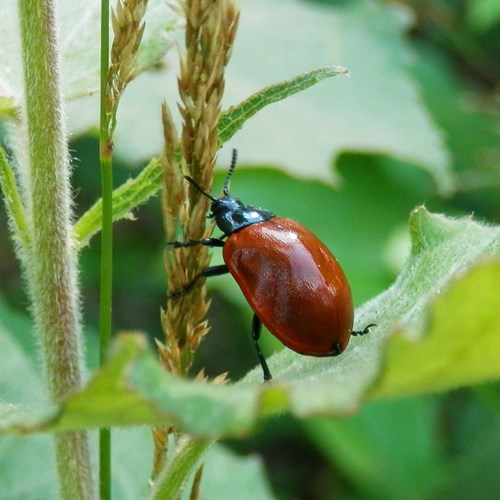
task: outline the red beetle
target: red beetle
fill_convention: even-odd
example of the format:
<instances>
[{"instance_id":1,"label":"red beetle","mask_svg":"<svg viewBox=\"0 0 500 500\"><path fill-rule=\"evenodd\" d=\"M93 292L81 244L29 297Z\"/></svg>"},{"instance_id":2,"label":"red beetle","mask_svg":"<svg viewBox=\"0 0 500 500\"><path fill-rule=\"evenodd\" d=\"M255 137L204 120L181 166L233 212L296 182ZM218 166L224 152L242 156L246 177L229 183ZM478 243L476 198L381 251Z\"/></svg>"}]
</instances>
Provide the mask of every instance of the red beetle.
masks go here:
<instances>
[{"instance_id":1,"label":"red beetle","mask_svg":"<svg viewBox=\"0 0 500 500\"><path fill-rule=\"evenodd\" d=\"M321 241L306 228L294 220L276 217L273 213L258 207L243 204L239 199L229 195L229 183L236 164L236 150L233 150L233 159L224 184L223 197L217 198L207 193L191 178L186 176L187 180L212 201L210 217L214 217L218 228L225 234L220 238L212 238L169 243L175 248L203 245L223 248L224 265L209 267L198 275L179 292L172 293L168 298L174 298L188 293L198 278L221 275L229 272L235 279L253 310L252 336L263 371L265 381L271 380L272 376L258 344L262 324L287 347L301 354L313 356L337 356L345 350L351 335L367 334L373 323L361 331L352 331L354 311L350 286L337 260Z\"/></svg>"}]
</instances>

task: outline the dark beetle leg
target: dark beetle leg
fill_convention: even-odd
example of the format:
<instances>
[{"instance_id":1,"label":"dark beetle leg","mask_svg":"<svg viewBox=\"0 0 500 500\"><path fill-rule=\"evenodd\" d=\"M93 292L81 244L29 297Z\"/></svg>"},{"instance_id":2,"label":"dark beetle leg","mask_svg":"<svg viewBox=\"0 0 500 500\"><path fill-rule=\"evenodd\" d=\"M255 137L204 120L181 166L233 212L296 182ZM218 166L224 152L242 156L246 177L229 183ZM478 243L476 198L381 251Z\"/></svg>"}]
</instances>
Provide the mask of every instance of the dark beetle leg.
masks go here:
<instances>
[{"instance_id":1,"label":"dark beetle leg","mask_svg":"<svg viewBox=\"0 0 500 500\"><path fill-rule=\"evenodd\" d=\"M350 333L354 336L357 336L364 335L369 333L371 328L374 327L378 326L377 325L372 323L372 324L367 325L363 330L357 331L353 331Z\"/></svg>"},{"instance_id":2,"label":"dark beetle leg","mask_svg":"<svg viewBox=\"0 0 500 500\"><path fill-rule=\"evenodd\" d=\"M167 299L172 299L178 298L185 295L190 292L193 287L199 278L204 277L206 278L215 276L219 276L230 272L226 265L219 265L210 267L202 271L197 275L193 279L193 280L185 285L182 290L176 292L170 293L167 297Z\"/></svg>"},{"instance_id":3,"label":"dark beetle leg","mask_svg":"<svg viewBox=\"0 0 500 500\"><path fill-rule=\"evenodd\" d=\"M263 355L259 346L258 341L260 337L262 325L261 321L255 313L252 322L252 337L257 353L258 358L262 368L264 376L264 382L271 381L272 377L266 361Z\"/></svg>"},{"instance_id":4,"label":"dark beetle leg","mask_svg":"<svg viewBox=\"0 0 500 500\"><path fill-rule=\"evenodd\" d=\"M204 238L206 239L196 240L178 241L168 242L166 245L175 248L185 248L198 245L202 245L212 247L223 247L225 242L218 238Z\"/></svg>"},{"instance_id":5,"label":"dark beetle leg","mask_svg":"<svg viewBox=\"0 0 500 500\"><path fill-rule=\"evenodd\" d=\"M167 297L167 299L178 298L185 295L190 292L198 279L202 277L211 277L225 274L229 272L228 267L224 265L220 265L207 268L194 277L192 281L185 285L182 290L170 293ZM175 241L167 243L167 246L174 248L184 248L201 245L212 247L223 247L225 242L221 239L215 238L207 238L199 240Z\"/></svg>"}]
</instances>

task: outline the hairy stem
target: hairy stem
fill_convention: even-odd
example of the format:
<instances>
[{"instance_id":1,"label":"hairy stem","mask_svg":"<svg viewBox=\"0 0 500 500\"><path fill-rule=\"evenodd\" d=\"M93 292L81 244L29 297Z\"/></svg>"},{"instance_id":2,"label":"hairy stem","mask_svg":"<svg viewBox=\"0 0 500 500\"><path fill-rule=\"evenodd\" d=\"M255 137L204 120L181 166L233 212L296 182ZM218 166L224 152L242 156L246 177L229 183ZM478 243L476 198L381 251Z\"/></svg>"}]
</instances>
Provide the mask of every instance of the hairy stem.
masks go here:
<instances>
[{"instance_id":1,"label":"hairy stem","mask_svg":"<svg viewBox=\"0 0 500 500\"><path fill-rule=\"evenodd\" d=\"M27 259L27 269L33 316L38 330L48 389L51 399L57 402L70 392L80 387L82 379L79 306L76 253L72 239L69 159L66 140L58 64L55 14L53 0L19 0L25 91L24 115L26 135L24 139L28 153L28 177L27 202L31 233ZM93 498L93 492L87 435L83 432L71 432L55 436L56 456L61 498Z\"/></svg>"}]
</instances>

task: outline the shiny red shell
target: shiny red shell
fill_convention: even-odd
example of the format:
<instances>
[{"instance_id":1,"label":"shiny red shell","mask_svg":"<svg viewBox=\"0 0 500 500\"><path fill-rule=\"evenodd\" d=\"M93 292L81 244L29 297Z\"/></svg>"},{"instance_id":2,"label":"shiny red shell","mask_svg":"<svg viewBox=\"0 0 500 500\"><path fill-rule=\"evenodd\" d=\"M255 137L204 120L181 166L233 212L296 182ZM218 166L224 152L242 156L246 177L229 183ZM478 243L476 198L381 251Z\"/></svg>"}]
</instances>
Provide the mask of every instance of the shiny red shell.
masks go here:
<instances>
[{"instance_id":1,"label":"shiny red shell","mask_svg":"<svg viewBox=\"0 0 500 500\"><path fill-rule=\"evenodd\" d=\"M223 248L223 258L230 272L240 287L246 299L258 317L271 333L289 348L299 353L314 356L327 356L340 353L346 348L352 331L354 314L351 290L344 274L336 259L320 240L302 225L290 219L274 217L266 221L249 225L228 236Z\"/></svg>"}]
</instances>

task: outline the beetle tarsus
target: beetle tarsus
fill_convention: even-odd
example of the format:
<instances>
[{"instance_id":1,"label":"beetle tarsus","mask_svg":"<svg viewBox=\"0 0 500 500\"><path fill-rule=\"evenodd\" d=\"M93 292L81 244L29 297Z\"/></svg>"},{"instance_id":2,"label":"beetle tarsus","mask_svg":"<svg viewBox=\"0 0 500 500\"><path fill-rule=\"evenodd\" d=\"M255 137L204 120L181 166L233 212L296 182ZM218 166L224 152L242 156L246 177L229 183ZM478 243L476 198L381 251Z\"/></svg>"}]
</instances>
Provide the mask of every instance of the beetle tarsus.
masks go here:
<instances>
[{"instance_id":1,"label":"beetle tarsus","mask_svg":"<svg viewBox=\"0 0 500 500\"><path fill-rule=\"evenodd\" d=\"M363 330L353 331L350 333L354 336L359 336L364 335L370 333L371 329L372 328L377 326L376 324L372 323L365 326L365 328Z\"/></svg>"}]
</instances>

